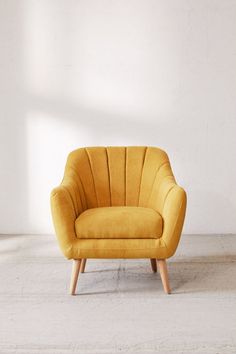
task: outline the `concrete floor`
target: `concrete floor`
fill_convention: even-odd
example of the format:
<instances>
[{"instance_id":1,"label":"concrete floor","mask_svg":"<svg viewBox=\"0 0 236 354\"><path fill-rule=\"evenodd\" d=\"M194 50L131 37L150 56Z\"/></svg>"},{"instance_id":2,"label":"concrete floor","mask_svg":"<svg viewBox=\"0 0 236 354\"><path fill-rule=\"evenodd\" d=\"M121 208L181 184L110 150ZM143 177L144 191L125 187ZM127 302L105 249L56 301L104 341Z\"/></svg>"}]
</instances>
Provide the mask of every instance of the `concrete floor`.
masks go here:
<instances>
[{"instance_id":1,"label":"concrete floor","mask_svg":"<svg viewBox=\"0 0 236 354\"><path fill-rule=\"evenodd\" d=\"M0 353L42 354L97 353L137 353L141 354L168 353L202 353L206 354L227 353L236 353L236 236L183 236L177 254L168 263L170 279L173 292L170 296L164 294L159 275L152 273L148 260L88 260L86 272L79 277L78 296L73 297L68 295L68 287L71 268L71 263L63 258L56 243L54 236L19 236L0 236Z\"/></svg>"}]
</instances>

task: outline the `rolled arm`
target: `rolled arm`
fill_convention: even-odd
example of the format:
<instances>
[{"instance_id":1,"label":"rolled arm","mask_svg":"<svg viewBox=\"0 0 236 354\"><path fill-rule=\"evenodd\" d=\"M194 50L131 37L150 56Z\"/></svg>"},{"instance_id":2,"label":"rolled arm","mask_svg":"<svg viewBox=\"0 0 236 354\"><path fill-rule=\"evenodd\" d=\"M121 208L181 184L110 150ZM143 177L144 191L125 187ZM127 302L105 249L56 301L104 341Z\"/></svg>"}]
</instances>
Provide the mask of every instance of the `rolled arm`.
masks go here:
<instances>
[{"instance_id":1,"label":"rolled arm","mask_svg":"<svg viewBox=\"0 0 236 354\"><path fill-rule=\"evenodd\" d=\"M72 258L72 246L73 242L76 238L75 230L74 225L75 225L75 221L78 215L77 214L75 203L71 189L71 185L61 184L60 186L53 189L51 193L51 199L50 197L51 205L52 217L55 229L56 234L59 242L60 247L62 251L67 258Z\"/></svg>"},{"instance_id":2,"label":"rolled arm","mask_svg":"<svg viewBox=\"0 0 236 354\"><path fill-rule=\"evenodd\" d=\"M162 240L166 247L166 258L171 257L175 252L179 242L181 234L185 216L187 199L186 194L183 188L172 182L167 189L165 187L165 195L164 202L162 210L162 215L164 222L164 227L163 231Z\"/></svg>"}]
</instances>

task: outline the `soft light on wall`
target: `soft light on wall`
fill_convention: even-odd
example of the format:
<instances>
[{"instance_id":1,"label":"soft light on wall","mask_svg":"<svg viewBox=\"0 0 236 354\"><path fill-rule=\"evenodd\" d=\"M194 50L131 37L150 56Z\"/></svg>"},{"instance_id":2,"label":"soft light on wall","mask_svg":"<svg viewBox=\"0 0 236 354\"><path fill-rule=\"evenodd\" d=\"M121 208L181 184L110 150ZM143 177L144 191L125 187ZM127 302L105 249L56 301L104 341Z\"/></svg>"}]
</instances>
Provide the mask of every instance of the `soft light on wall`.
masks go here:
<instances>
[{"instance_id":1,"label":"soft light on wall","mask_svg":"<svg viewBox=\"0 0 236 354\"><path fill-rule=\"evenodd\" d=\"M5 49L0 57L0 66L3 70L0 88L3 101L1 105L1 157L2 171L0 175L1 184L4 189L0 204L2 218L0 233L52 233L49 205L49 192L62 178L66 157L70 150L86 145L151 145L163 147L169 154L177 180L188 192L188 212L184 232L189 233L236 233L235 213L236 209L236 189L234 184L236 175L235 158L236 101L234 95L236 91L235 59L236 47L236 3L217 1L211 2L135 0L112 1L108 0L55 1L51 0L34 1L25 0L6 2L1 5L0 22L3 29L1 41Z\"/></svg>"}]
</instances>

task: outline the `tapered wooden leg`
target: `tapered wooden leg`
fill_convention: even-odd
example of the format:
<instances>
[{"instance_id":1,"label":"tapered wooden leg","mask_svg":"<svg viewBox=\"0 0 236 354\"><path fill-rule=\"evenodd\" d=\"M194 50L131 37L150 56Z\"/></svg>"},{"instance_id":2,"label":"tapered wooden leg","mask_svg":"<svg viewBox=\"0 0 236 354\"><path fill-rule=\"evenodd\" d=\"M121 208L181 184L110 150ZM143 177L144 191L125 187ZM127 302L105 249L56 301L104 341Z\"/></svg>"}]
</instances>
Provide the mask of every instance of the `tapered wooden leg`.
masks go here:
<instances>
[{"instance_id":1,"label":"tapered wooden leg","mask_svg":"<svg viewBox=\"0 0 236 354\"><path fill-rule=\"evenodd\" d=\"M75 295L75 292L78 278L81 264L81 260L80 259L78 260L73 260L72 272L71 276L70 293L71 295Z\"/></svg>"},{"instance_id":2,"label":"tapered wooden leg","mask_svg":"<svg viewBox=\"0 0 236 354\"><path fill-rule=\"evenodd\" d=\"M152 269L155 274L157 271L157 262L155 258L154 259L150 259Z\"/></svg>"},{"instance_id":3,"label":"tapered wooden leg","mask_svg":"<svg viewBox=\"0 0 236 354\"><path fill-rule=\"evenodd\" d=\"M168 272L166 262L166 260L157 260L157 262L159 269L162 282L165 293L170 294L171 292L170 286L169 285Z\"/></svg>"},{"instance_id":4,"label":"tapered wooden leg","mask_svg":"<svg viewBox=\"0 0 236 354\"><path fill-rule=\"evenodd\" d=\"M82 259L80 268L80 272L83 273L84 273L87 259Z\"/></svg>"}]
</instances>

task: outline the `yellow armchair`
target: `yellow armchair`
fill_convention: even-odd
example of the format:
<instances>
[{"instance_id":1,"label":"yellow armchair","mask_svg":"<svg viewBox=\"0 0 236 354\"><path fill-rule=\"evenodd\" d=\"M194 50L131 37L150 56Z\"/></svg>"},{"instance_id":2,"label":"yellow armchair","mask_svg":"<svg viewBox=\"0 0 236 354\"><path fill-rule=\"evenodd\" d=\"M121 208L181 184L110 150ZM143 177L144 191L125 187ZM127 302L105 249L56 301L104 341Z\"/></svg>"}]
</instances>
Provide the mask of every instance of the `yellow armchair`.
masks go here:
<instances>
[{"instance_id":1,"label":"yellow armchair","mask_svg":"<svg viewBox=\"0 0 236 354\"><path fill-rule=\"evenodd\" d=\"M170 289L166 264L166 259L174 255L179 241L184 221L186 206L186 192L176 184L167 154L163 150L152 147L92 147L77 149L69 154L63 179L60 186L52 190L51 197L51 207L54 226L61 250L67 259L73 259L70 293L74 296L79 272L84 272L86 260L90 258L150 258L153 272L157 272L157 263L158 265L165 293L170 293Z\"/></svg>"}]
</instances>

